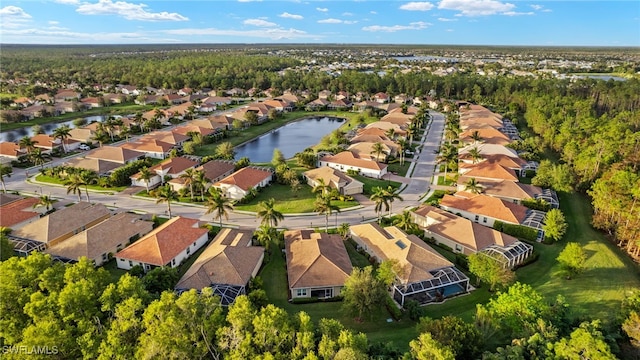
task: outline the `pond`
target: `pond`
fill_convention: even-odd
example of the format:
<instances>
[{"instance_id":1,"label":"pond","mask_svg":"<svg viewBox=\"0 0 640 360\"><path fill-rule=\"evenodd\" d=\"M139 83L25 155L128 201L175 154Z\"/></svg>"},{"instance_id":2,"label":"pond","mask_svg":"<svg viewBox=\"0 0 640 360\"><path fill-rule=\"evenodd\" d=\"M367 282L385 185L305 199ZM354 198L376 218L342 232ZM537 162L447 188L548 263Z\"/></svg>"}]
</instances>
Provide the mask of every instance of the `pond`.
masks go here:
<instances>
[{"instance_id":1,"label":"pond","mask_svg":"<svg viewBox=\"0 0 640 360\"><path fill-rule=\"evenodd\" d=\"M7 141L14 142L18 141L25 136L34 136L33 132L32 127L26 127L0 133L0 141ZM71 129L76 127L73 124L76 119L73 120L65 121L66 122L41 124L40 126L43 132L48 135L52 134L55 129L64 125L68 125ZM108 117L104 116L91 116L83 118L87 124L94 122L100 122L104 121Z\"/></svg>"},{"instance_id":2,"label":"pond","mask_svg":"<svg viewBox=\"0 0 640 360\"><path fill-rule=\"evenodd\" d=\"M316 144L327 134L341 126L344 123L345 119L330 117L315 117L313 118L306 118L286 125L261 136L249 142L236 147L236 160L247 156L253 163L264 163L271 162L274 149L278 148L287 159L293 157L296 153L301 151Z\"/></svg>"}]
</instances>

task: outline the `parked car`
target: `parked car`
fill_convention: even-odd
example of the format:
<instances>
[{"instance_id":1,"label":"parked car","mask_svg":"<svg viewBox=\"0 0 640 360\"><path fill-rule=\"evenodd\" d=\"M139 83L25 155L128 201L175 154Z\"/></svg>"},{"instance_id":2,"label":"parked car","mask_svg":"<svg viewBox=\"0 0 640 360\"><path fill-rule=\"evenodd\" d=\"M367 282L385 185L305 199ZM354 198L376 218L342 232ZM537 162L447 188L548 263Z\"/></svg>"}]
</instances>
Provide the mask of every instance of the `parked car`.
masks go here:
<instances>
[{"instance_id":1,"label":"parked car","mask_svg":"<svg viewBox=\"0 0 640 360\"><path fill-rule=\"evenodd\" d=\"M82 145L79 145L79 149L82 150L89 150L91 149L88 145L84 144L80 144Z\"/></svg>"}]
</instances>

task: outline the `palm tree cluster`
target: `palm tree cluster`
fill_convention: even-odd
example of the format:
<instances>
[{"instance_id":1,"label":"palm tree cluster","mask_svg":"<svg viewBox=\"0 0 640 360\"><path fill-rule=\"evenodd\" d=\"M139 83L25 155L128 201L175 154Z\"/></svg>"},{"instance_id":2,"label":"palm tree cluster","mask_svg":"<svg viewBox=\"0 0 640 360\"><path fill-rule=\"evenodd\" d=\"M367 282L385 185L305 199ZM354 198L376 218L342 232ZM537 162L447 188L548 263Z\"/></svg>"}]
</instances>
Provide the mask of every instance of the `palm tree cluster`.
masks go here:
<instances>
[{"instance_id":1,"label":"palm tree cluster","mask_svg":"<svg viewBox=\"0 0 640 360\"><path fill-rule=\"evenodd\" d=\"M67 177L65 183L67 187L67 194L71 193L78 195L78 201L82 201L82 191L83 186L86 194L86 198L87 202L90 202L90 199L88 190L88 186L94 184L98 183L98 177L96 173L92 171L80 169L75 169L75 171L70 170L73 168L67 169Z\"/></svg>"},{"instance_id":2,"label":"palm tree cluster","mask_svg":"<svg viewBox=\"0 0 640 360\"><path fill-rule=\"evenodd\" d=\"M389 216L391 216L392 210L392 205L395 200L399 200L402 201L403 199L395 190L392 186L388 186L386 189L381 187L374 187L372 190L373 192L370 198L375 204L375 210L378 215L378 222L381 223L382 212L384 206L384 211L388 211Z\"/></svg>"},{"instance_id":3,"label":"palm tree cluster","mask_svg":"<svg viewBox=\"0 0 640 360\"><path fill-rule=\"evenodd\" d=\"M229 211L233 211L232 199L226 197L220 188L210 187L209 192L210 196L207 201L205 214L215 213L215 217L217 217L219 221L219 226L222 227L222 218L228 219L229 215Z\"/></svg>"}]
</instances>

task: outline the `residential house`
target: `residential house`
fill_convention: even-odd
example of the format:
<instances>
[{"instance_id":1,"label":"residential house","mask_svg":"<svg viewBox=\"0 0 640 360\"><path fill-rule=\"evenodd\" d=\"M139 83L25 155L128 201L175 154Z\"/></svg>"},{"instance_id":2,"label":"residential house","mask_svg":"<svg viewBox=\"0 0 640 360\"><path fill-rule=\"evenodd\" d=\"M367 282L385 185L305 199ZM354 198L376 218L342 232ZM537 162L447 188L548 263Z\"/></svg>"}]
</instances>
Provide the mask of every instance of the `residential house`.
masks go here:
<instances>
[{"instance_id":1,"label":"residential house","mask_svg":"<svg viewBox=\"0 0 640 360\"><path fill-rule=\"evenodd\" d=\"M318 93L318 98L320 99L329 100L332 94L330 90L323 90Z\"/></svg>"},{"instance_id":2,"label":"residential house","mask_svg":"<svg viewBox=\"0 0 640 360\"><path fill-rule=\"evenodd\" d=\"M213 288L213 293L221 298L221 304L225 306L233 304L237 296L248 294L247 288L250 280L256 276L263 262L265 249L258 246L252 246L253 230L223 228L181 278L175 287L178 292L191 289L201 290L208 287Z\"/></svg>"},{"instance_id":3,"label":"residential house","mask_svg":"<svg viewBox=\"0 0 640 360\"><path fill-rule=\"evenodd\" d=\"M361 159L370 159L373 161L382 162L386 162L389 157L396 153L397 147L394 143L394 148L382 142L358 142L350 145L347 150L353 153L357 157ZM378 154L374 151L374 147L376 143L381 144L382 148L382 152Z\"/></svg>"},{"instance_id":4,"label":"residential house","mask_svg":"<svg viewBox=\"0 0 640 360\"><path fill-rule=\"evenodd\" d=\"M294 230L284 232L287 267L287 275L291 299L315 297L321 299L339 296L346 280L352 272L352 265L343 240L339 235L315 232L311 230Z\"/></svg>"},{"instance_id":5,"label":"residential house","mask_svg":"<svg viewBox=\"0 0 640 360\"><path fill-rule=\"evenodd\" d=\"M140 173L138 172L130 177L133 186L138 186L152 188L160 184L164 183L166 178L176 179L189 168L195 168L199 163L196 161L183 157L173 157L165 160L149 169L150 172L154 175L148 182L140 178Z\"/></svg>"},{"instance_id":6,"label":"residential house","mask_svg":"<svg viewBox=\"0 0 640 360\"><path fill-rule=\"evenodd\" d=\"M406 127L410 125L414 115L406 114L403 113L399 111L395 112L393 112L388 114L384 116L380 119L380 122L389 122L397 125L402 127Z\"/></svg>"},{"instance_id":7,"label":"residential house","mask_svg":"<svg viewBox=\"0 0 640 360\"><path fill-rule=\"evenodd\" d=\"M153 230L153 222L142 220L140 215L124 212L115 215L71 237L48 248L45 252L57 257L72 260L77 260L81 257L86 257L94 262L95 266L99 266L110 260L111 256L121 250L131 242Z\"/></svg>"},{"instance_id":8,"label":"residential house","mask_svg":"<svg viewBox=\"0 0 640 360\"><path fill-rule=\"evenodd\" d=\"M20 246L14 246L14 249L19 252L27 253L35 249L42 249L53 246L73 236L110 217L110 211L102 204L92 204L85 202L80 202L71 206L59 209L48 215L16 229L11 233L10 237L19 243Z\"/></svg>"},{"instance_id":9,"label":"residential house","mask_svg":"<svg viewBox=\"0 0 640 360\"><path fill-rule=\"evenodd\" d=\"M26 149L21 148L21 146L16 143L12 142L0 142L0 163L4 164L8 164L12 161L16 161L22 156L26 155L27 153Z\"/></svg>"},{"instance_id":10,"label":"residential house","mask_svg":"<svg viewBox=\"0 0 640 360\"><path fill-rule=\"evenodd\" d=\"M190 121L189 124L196 126L198 126L215 130L219 130L224 129L231 130L233 127L233 123L236 119L230 116L225 115L223 114L218 115L210 116L204 119L198 119Z\"/></svg>"},{"instance_id":11,"label":"residential house","mask_svg":"<svg viewBox=\"0 0 640 360\"><path fill-rule=\"evenodd\" d=\"M343 172L354 171L368 177L381 178L387 173L387 165L365 158L360 158L349 151L344 151L334 155L327 155L319 159L318 167L327 166Z\"/></svg>"},{"instance_id":12,"label":"residential house","mask_svg":"<svg viewBox=\"0 0 640 360\"><path fill-rule=\"evenodd\" d=\"M128 148L121 147L117 146L103 146L90 151L84 155L86 158L103 160L113 162L124 165L144 158L144 153Z\"/></svg>"},{"instance_id":13,"label":"residential house","mask_svg":"<svg viewBox=\"0 0 640 360\"><path fill-rule=\"evenodd\" d=\"M182 135L187 136L191 139L191 134L194 133L200 134L203 138L212 135L218 131L212 129L198 126L194 125L185 125L183 126L179 126L172 130L172 132Z\"/></svg>"},{"instance_id":14,"label":"residential house","mask_svg":"<svg viewBox=\"0 0 640 360\"><path fill-rule=\"evenodd\" d=\"M177 91L177 94L181 96L185 96L190 95L193 93L193 89L185 87Z\"/></svg>"},{"instance_id":15,"label":"residential house","mask_svg":"<svg viewBox=\"0 0 640 360\"><path fill-rule=\"evenodd\" d=\"M200 226L200 222L196 219L187 218L178 216L170 219L166 222L116 254L115 257L118 268L128 270L138 265L142 267L146 272L156 267L161 267L165 266L173 268L177 267L186 259L201 248L208 240L208 230Z\"/></svg>"},{"instance_id":16,"label":"residential house","mask_svg":"<svg viewBox=\"0 0 640 360\"><path fill-rule=\"evenodd\" d=\"M328 100L324 99L317 99L315 100L310 102L305 105L305 109L314 111L326 109L330 103Z\"/></svg>"},{"instance_id":17,"label":"residential house","mask_svg":"<svg viewBox=\"0 0 640 360\"><path fill-rule=\"evenodd\" d=\"M374 102L380 103L380 104L389 102L389 95L388 95L385 93L381 92L374 94L373 99L376 101Z\"/></svg>"},{"instance_id":18,"label":"residential house","mask_svg":"<svg viewBox=\"0 0 640 360\"><path fill-rule=\"evenodd\" d=\"M23 117L29 120L36 118L41 117L48 115L56 116L60 113L55 107L48 105L43 105L35 104L37 105L32 105L19 111Z\"/></svg>"},{"instance_id":19,"label":"residential house","mask_svg":"<svg viewBox=\"0 0 640 360\"><path fill-rule=\"evenodd\" d=\"M266 168L245 167L233 173L227 177L213 184L213 186L222 190L226 197L236 200L239 200L245 197L251 189L258 189L266 186L273 180L273 174L271 170Z\"/></svg>"},{"instance_id":20,"label":"residential house","mask_svg":"<svg viewBox=\"0 0 640 360\"><path fill-rule=\"evenodd\" d=\"M365 128L358 131L358 135L365 135L372 134L380 136L385 135L390 129L394 129L394 135L406 137L407 133L405 129L401 126L390 122L384 122L378 121L367 125ZM377 132L373 132L373 130L379 130L383 133Z\"/></svg>"},{"instance_id":21,"label":"residential house","mask_svg":"<svg viewBox=\"0 0 640 360\"><path fill-rule=\"evenodd\" d=\"M341 195L353 195L362 193L364 184L337 170L326 166L306 171L303 175L307 179L307 184L313 188L323 183L338 191Z\"/></svg>"},{"instance_id":22,"label":"residential house","mask_svg":"<svg viewBox=\"0 0 640 360\"><path fill-rule=\"evenodd\" d=\"M102 107L102 104L99 98L95 97L87 97L89 98L84 98L80 100L80 103L86 108L95 108Z\"/></svg>"},{"instance_id":23,"label":"residential house","mask_svg":"<svg viewBox=\"0 0 640 360\"><path fill-rule=\"evenodd\" d=\"M55 96L54 94L54 101L56 102L61 101L65 101L80 100L81 94L78 92L71 90L59 90Z\"/></svg>"},{"instance_id":24,"label":"residential house","mask_svg":"<svg viewBox=\"0 0 640 360\"><path fill-rule=\"evenodd\" d=\"M171 144L175 146L180 146L186 141L190 140L190 136L179 133L175 131L156 131L145 135L140 139L145 141L152 139Z\"/></svg>"},{"instance_id":25,"label":"residential house","mask_svg":"<svg viewBox=\"0 0 640 360\"><path fill-rule=\"evenodd\" d=\"M49 135L43 134L38 134L31 137L31 141L35 143L34 147L42 149L43 153L48 153L52 151L57 148L61 148L62 146L61 140L59 138L55 138Z\"/></svg>"},{"instance_id":26,"label":"residential house","mask_svg":"<svg viewBox=\"0 0 640 360\"><path fill-rule=\"evenodd\" d=\"M353 104L349 101L345 99L341 99L339 100L335 100L328 104L327 107L328 109L333 110L343 111L351 109L352 105Z\"/></svg>"},{"instance_id":27,"label":"residential house","mask_svg":"<svg viewBox=\"0 0 640 360\"><path fill-rule=\"evenodd\" d=\"M0 227L13 229L15 228L19 228L40 218L41 214L46 210L44 207L34 208L39 202L39 198L29 197L18 197L12 201L4 202L0 205Z\"/></svg>"},{"instance_id":28,"label":"residential house","mask_svg":"<svg viewBox=\"0 0 640 360\"><path fill-rule=\"evenodd\" d=\"M70 137L69 138L80 142L84 142L85 143L94 141L94 138L97 132L90 128L81 127L72 128L69 132Z\"/></svg>"},{"instance_id":29,"label":"residential house","mask_svg":"<svg viewBox=\"0 0 640 360\"><path fill-rule=\"evenodd\" d=\"M218 109L220 106L232 104L232 100L230 97L210 96L203 99L200 104L198 110L202 112L212 112Z\"/></svg>"},{"instance_id":30,"label":"residential house","mask_svg":"<svg viewBox=\"0 0 640 360\"><path fill-rule=\"evenodd\" d=\"M128 95L137 96L141 94L141 91L134 86L132 85L120 85L119 84L118 89L122 94Z\"/></svg>"},{"instance_id":31,"label":"residential house","mask_svg":"<svg viewBox=\"0 0 640 360\"><path fill-rule=\"evenodd\" d=\"M101 159L93 158L76 157L69 160L62 165L66 166L81 169L89 170L94 172L100 176L109 176L113 170L114 170L124 165L123 164L116 162Z\"/></svg>"},{"instance_id":32,"label":"residential house","mask_svg":"<svg viewBox=\"0 0 640 360\"><path fill-rule=\"evenodd\" d=\"M515 182L519 182L518 175L514 170L495 163L492 163L483 161L475 164L471 164L461 163L458 171L460 175L457 183L461 186L469 180L469 179L474 178L478 180L507 180Z\"/></svg>"},{"instance_id":33,"label":"residential house","mask_svg":"<svg viewBox=\"0 0 640 360\"><path fill-rule=\"evenodd\" d=\"M469 129L461 133L459 136L460 141L465 144L476 144L476 140L472 139L473 133L477 131L477 133L480 138L479 143L493 144L498 145L506 145L512 142L511 138L497 129L492 127L482 127L484 128Z\"/></svg>"},{"instance_id":34,"label":"residential house","mask_svg":"<svg viewBox=\"0 0 640 360\"><path fill-rule=\"evenodd\" d=\"M482 190L483 194L501 199L508 202L512 202L516 204L522 204L522 200L529 200L534 201L539 199L545 201L553 208L559 208L559 201L556 192L550 189L544 189L533 185L507 180L480 179L477 181ZM459 182L458 187L458 191L463 191L465 186Z\"/></svg>"},{"instance_id":35,"label":"residential house","mask_svg":"<svg viewBox=\"0 0 640 360\"><path fill-rule=\"evenodd\" d=\"M427 238L431 238L438 244L443 244L451 248L454 252L469 255L479 252L484 252L490 254L510 268L517 266L527 259L533 252L533 247L520 241L514 237L437 208L429 205L424 205L411 212L413 221L423 230Z\"/></svg>"},{"instance_id":36,"label":"residential house","mask_svg":"<svg viewBox=\"0 0 640 360\"><path fill-rule=\"evenodd\" d=\"M171 151L176 145L155 139L151 138L142 137L135 141L126 143L120 146L124 149L131 150L139 153L143 153L146 157L158 159L164 159L168 158Z\"/></svg>"},{"instance_id":37,"label":"residential house","mask_svg":"<svg viewBox=\"0 0 640 360\"><path fill-rule=\"evenodd\" d=\"M407 300L414 300L421 304L440 302L449 297L469 292L469 279L449 261L415 235L408 235L396 226L382 227L375 223L352 225L350 231L354 241L371 256L379 262L391 260L397 261L402 270L397 273L396 278L392 286L394 300L403 307Z\"/></svg>"},{"instance_id":38,"label":"residential house","mask_svg":"<svg viewBox=\"0 0 640 360\"><path fill-rule=\"evenodd\" d=\"M197 167L196 170L200 171L204 171L205 177L210 183L215 183L232 174L235 170L235 166L232 161L220 160L212 160L208 162ZM173 179L169 181L170 186L176 191L178 191L185 187L185 181L179 177Z\"/></svg>"},{"instance_id":39,"label":"residential house","mask_svg":"<svg viewBox=\"0 0 640 360\"><path fill-rule=\"evenodd\" d=\"M490 144L472 144L458 150L459 158L469 158L469 151L474 148L477 148L480 153L483 157L495 155L503 155L515 158L519 157L516 151L512 149L502 145Z\"/></svg>"}]
</instances>

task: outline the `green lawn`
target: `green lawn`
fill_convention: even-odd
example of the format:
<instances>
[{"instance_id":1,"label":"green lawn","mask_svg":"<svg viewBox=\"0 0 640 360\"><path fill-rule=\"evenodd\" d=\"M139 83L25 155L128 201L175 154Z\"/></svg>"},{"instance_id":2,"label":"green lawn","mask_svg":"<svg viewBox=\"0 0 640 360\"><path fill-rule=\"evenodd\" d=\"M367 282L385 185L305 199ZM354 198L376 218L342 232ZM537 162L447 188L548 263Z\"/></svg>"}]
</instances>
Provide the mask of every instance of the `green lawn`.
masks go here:
<instances>
[{"instance_id":1,"label":"green lawn","mask_svg":"<svg viewBox=\"0 0 640 360\"><path fill-rule=\"evenodd\" d=\"M80 112L67 113L59 116L35 118L24 122L2 124L2 130L6 131L38 125L53 123L58 123L85 117L102 115L103 116L132 114L138 112L145 112L157 108L152 105L122 104L117 104L107 107L95 108Z\"/></svg>"},{"instance_id":2,"label":"green lawn","mask_svg":"<svg viewBox=\"0 0 640 360\"><path fill-rule=\"evenodd\" d=\"M64 180L60 180L60 179L44 175L45 174L38 174L35 179L40 182L63 186L66 186ZM103 192L118 192L122 191L128 187L125 186L104 188L97 185L89 185L87 189L91 190ZM83 189L84 192L84 186Z\"/></svg>"},{"instance_id":3,"label":"green lawn","mask_svg":"<svg viewBox=\"0 0 640 360\"><path fill-rule=\"evenodd\" d=\"M372 189L375 187L381 187L386 189L388 186L392 186L394 188L400 188L401 183L384 179L377 179L366 177L359 175L354 175L353 178L363 183L364 184L363 189L363 194L368 195L372 194Z\"/></svg>"},{"instance_id":4,"label":"green lawn","mask_svg":"<svg viewBox=\"0 0 640 360\"><path fill-rule=\"evenodd\" d=\"M313 321L317 322L323 318L331 318L339 320L346 328L367 334L370 342L391 342L403 351L408 351L408 343L418 335L415 329L415 322L405 319L388 323L386 319L391 318L386 309L382 309L369 320L358 322L351 316L342 312L342 302L333 302L306 304L291 304L287 301L288 287L286 276L286 264L283 253L275 250L270 259L261 270L260 275L264 282L264 288L271 303L284 309L291 314L303 311L310 315Z\"/></svg>"},{"instance_id":5,"label":"green lawn","mask_svg":"<svg viewBox=\"0 0 640 360\"><path fill-rule=\"evenodd\" d=\"M438 180L437 185L446 186L453 186L451 185L455 183L455 180L448 174L447 173L446 180L444 175L442 176L438 176Z\"/></svg>"},{"instance_id":6,"label":"green lawn","mask_svg":"<svg viewBox=\"0 0 640 360\"><path fill-rule=\"evenodd\" d=\"M117 283L120 277L127 273L127 270L125 270L117 268L116 260L117 259L113 258L108 261L108 262L101 266L109 273L111 278L110 281L113 283Z\"/></svg>"},{"instance_id":7,"label":"green lawn","mask_svg":"<svg viewBox=\"0 0 640 360\"><path fill-rule=\"evenodd\" d=\"M247 204L237 204L234 209L254 212L258 210L257 204L262 201L274 198L276 202L275 209L283 213L303 213L314 212L314 204L316 200L317 194L313 193L311 187L305 184L296 192L293 192L289 186L275 183L265 188L261 189L257 197ZM357 201L340 201L336 200L331 202L341 208L348 208L359 205Z\"/></svg>"},{"instance_id":8,"label":"green lawn","mask_svg":"<svg viewBox=\"0 0 640 360\"><path fill-rule=\"evenodd\" d=\"M391 163L388 164L388 171L396 174L400 176L404 176L406 175L408 170L411 163L409 161L405 161L404 165L400 165L399 160L396 159Z\"/></svg>"}]
</instances>

